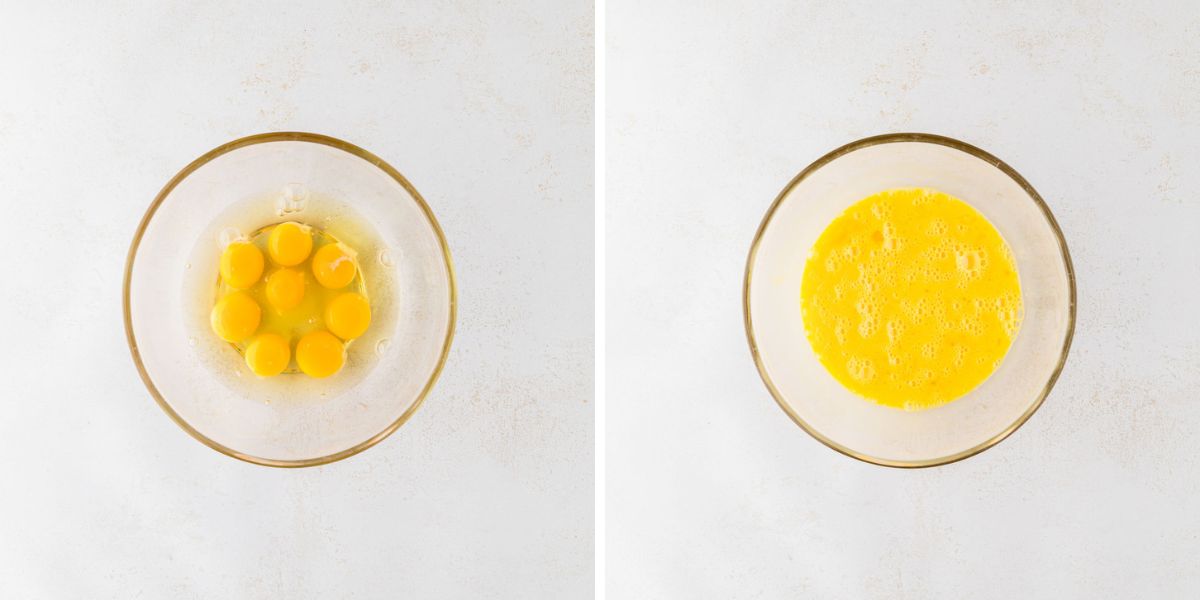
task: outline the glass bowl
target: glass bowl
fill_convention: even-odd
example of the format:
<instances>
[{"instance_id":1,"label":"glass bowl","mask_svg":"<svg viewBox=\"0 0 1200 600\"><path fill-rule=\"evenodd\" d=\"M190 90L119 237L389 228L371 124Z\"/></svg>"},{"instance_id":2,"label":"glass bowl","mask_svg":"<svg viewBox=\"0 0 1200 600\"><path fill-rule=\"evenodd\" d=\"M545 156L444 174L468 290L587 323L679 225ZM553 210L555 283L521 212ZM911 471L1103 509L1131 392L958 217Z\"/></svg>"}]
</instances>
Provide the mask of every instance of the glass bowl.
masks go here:
<instances>
[{"instance_id":1,"label":"glass bowl","mask_svg":"<svg viewBox=\"0 0 1200 600\"><path fill-rule=\"evenodd\" d=\"M339 460L371 447L400 427L417 409L437 379L448 354L455 324L456 290L448 246L433 213L414 187L396 170L364 149L331 137L308 133L282 132L256 135L232 141L201 156L172 178L152 202L133 237L126 263L123 296L125 330L132 358L150 394L177 424L202 443L229 456L261 465L281 467L313 466ZM317 225L355 248L372 307L372 323L366 334L348 343L346 365L340 373L325 380L287 374L265 379L253 376L234 347L219 340L208 326L221 250L234 236L289 219Z\"/></svg>"},{"instance_id":2,"label":"glass bowl","mask_svg":"<svg viewBox=\"0 0 1200 600\"><path fill-rule=\"evenodd\" d=\"M830 448L863 461L891 467L929 467L964 459L997 444L1030 418L1044 400L1065 364L1075 324L1075 279L1065 240L1050 210L1030 184L1008 165L977 147L939 135L904 133L865 138L834 150L803 170L784 188L763 219L749 252L743 290L745 325L751 352L763 381L782 409L803 429ZM855 395L834 379L819 361L807 340L799 306L800 284L809 251L826 226L851 204L878 191L908 187L933 188L964 200L988 218L1010 245L1017 263L1024 305L1024 320L1000 367L981 385L959 399L936 408L909 412L880 405Z\"/></svg>"}]
</instances>

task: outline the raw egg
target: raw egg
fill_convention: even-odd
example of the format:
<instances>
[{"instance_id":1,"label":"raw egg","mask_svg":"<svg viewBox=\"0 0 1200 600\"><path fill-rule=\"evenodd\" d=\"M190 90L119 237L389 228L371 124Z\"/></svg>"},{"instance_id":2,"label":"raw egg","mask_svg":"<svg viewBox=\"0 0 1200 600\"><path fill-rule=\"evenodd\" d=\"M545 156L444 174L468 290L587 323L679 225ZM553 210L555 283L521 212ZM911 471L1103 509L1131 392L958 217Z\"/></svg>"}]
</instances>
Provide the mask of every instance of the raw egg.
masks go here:
<instances>
[{"instance_id":1,"label":"raw egg","mask_svg":"<svg viewBox=\"0 0 1200 600\"><path fill-rule=\"evenodd\" d=\"M277 375L287 368L291 358L289 345L287 339L277 334L265 333L257 336L247 347L245 353L245 360L248 367L258 376L267 377Z\"/></svg>"},{"instance_id":2,"label":"raw egg","mask_svg":"<svg viewBox=\"0 0 1200 600\"><path fill-rule=\"evenodd\" d=\"M342 367L345 361L345 352L342 342L332 334L324 330L318 330L309 333L302 337L297 345L296 358L301 371L314 378L323 378L337 373Z\"/></svg>"},{"instance_id":3,"label":"raw egg","mask_svg":"<svg viewBox=\"0 0 1200 600\"><path fill-rule=\"evenodd\" d=\"M325 245L316 251L312 261L312 270L318 282L323 286L330 289L341 289L350 283L355 277L357 269L353 251L339 243Z\"/></svg>"},{"instance_id":4,"label":"raw egg","mask_svg":"<svg viewBox=\"0 0 1200 600\"><path fill-rule=\"evenodd\" d=\"M229 342L239 342L253 335L259 325L261 318L261 307L245 292L237 291L224 296L215 304L210 317L211 325L215 333L222 339Z\"/></svg>"},{"instance_id":5,"label":"raw egg","mask_svg":"<svg viewBox=\"0 0 1200 600\"><path fill-rule=\"evenodd\" d=\"M249 288L258 281L262 274L264 267L264 259L261 251L250 242L239 241L228 244L222 254L219 268L221 277L229 286L240 289Z\"/></svg>"},{"instance_id":6,"label":"raw egg","mask_svg":"<svg viewBox=\"0 0 1200 600\"><path fill-rule=\"evenodd\" d=\"M287 268L280 268L269 275L266 280L265 293L269 303L279 312L287 311L296 307L304 299L305 285L305 277L303 272L295 269Z\"/></svg>"},{"instance_id":7,"label":"raw egg","mask_svg":"<svg viewBox=\"0 0 1200 600\"><path fill-rule=\"evenodd\" d=\"M371 319L371 313L369 303L362 295L352 292L345 292L334 298L326 307L324 316L326 325L330 331L343 340L349 340L361 336L369 326Z\"/></svg>"},{"instance_id":8,"label":"raw egg","mask_svg":"<svg viewBox=\"0 0 1200 600\"><path fill-rule=\"evenodd\" d=\"M285 222L274 227L271 231L268 241L268 250L273 261L277 264L283 266L295 266L307 259L312 249L313 243L311 231L309 227L293 222Z\"/></svg>"}]
</instances>

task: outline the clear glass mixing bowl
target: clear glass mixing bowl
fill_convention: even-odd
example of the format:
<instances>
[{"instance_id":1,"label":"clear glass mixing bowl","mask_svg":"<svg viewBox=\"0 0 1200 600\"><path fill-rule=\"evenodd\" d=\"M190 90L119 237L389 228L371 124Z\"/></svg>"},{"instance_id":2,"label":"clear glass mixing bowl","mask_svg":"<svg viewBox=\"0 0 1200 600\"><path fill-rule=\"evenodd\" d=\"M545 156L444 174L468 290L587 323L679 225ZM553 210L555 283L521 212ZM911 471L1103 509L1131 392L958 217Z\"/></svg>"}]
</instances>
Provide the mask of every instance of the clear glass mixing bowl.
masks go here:
<instances>
[{"instance_id":1,"label":"clear glass mixing bowl","mask_svg":"<svg viewBox=\"0 0 1200 600\"><path fill-rule=\"evenodd\" d=\"M366 449L391 434L413 414L432 387L446 360L455 326L456 286L448 246L432 211L412 185L394 168L365 150L335 138L309 133L279 132L234 140L203 155L170 180L151 204L134 235L126 263L123 297L125 328L132 358L148 390L170 417L193 437L224 454L257 464L281 467L303 467L333 462ZM336 376L319 380L296 374L263 379L252 376L235 349L217 339L207 325L221 249L232 234L287 220L297 220L320 226L355 248L372 304L372 323L366 334L348 345L346 366Z\"/></svg>"},{"instance_id":2,"label":"clear glass mixing bowl","mask_svg":"<svg viewBox=\"0 0 1200 600\"><path fill-rule=\"evenodd\" d=\"M903 133L866 138L834 150L799 173L782 191L762 221L749 253L744 282L744 319L751 352L765 385L785 412L808 433L835 450L864 461L892 467L927 467L961 460L997 444L1030 418L1047 396L1064 365L1073 333L1075 320L1075 280L1064 236L1046 204L1027 181L1001 160L969 144L936 135ZM894 409L862 399L839 384L820 363L806 337L799 304L800 284L808 253L825 226L853 203L880 190L905 187L934 188L968 202L992 222L1011 246L1017 262L1025 310L1022 325L1000 367L984 383L960 399L934 409L910 412Z\"/></svg>"}]
</instances>

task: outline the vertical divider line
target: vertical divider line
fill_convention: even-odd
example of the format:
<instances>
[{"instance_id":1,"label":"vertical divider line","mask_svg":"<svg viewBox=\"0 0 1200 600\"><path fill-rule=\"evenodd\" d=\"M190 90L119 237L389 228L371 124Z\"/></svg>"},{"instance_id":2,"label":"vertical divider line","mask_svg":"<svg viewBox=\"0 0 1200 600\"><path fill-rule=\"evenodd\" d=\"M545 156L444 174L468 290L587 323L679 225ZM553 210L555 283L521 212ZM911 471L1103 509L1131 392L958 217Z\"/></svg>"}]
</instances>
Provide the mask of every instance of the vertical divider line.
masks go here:
<instances>
[{"instance_id":1,"label":"vertical divider line","mask_svg":"<svg viewBox=\"0 0 1200 600\"><path fill-rule=\"evenodd\" d=\"M594 559L595 597L599 600L606 598L606 563L605 510L606 488L605 453L606 446L605 395L605 344L606 338L605 315L606 274L605 267L605 169L606 165L605 126L605 0L595 0L594 35L594 73L595 77L594 96L594 146L595 236L594 240L595 298L594 367L595 471Z\"/></svg>"}]
</instances>

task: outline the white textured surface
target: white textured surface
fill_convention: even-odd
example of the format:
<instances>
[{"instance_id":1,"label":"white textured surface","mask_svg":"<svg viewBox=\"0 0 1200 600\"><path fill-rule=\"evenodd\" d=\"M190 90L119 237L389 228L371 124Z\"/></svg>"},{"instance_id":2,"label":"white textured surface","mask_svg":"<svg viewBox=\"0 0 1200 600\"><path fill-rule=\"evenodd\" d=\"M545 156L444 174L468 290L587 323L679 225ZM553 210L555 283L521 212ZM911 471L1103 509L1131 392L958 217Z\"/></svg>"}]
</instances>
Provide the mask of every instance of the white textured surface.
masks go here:
<instances>
[{"instance_id":1,"label":"white textured surface","mask_svg":"<svg viewBox=\"0 0 1200 600\"><path fill-rule=\"evenodd\" d=\"M611 1L608 14L608 463L608 590L612 598L956 598L1189 597L1200 582L1199 527L1200 322L1193 308L1200 278L1200 170L1200 12L1193 3L935 3L920 9L905 3L780 2L765 4ZM1078 275L1079 307L1075 345L1060 382L1033 420L1002 444L965 462L920 472L884 469L845 458L817 443L789 421L760 383L746 348L740 301L745 254L761 217L776 194L799 169L836 146L869 134L908 130L941 133L982 146L1015 167L1043 194L1065 231Z\"/></svg>"},{"instance_id":2,"label":"white textured surface","mask_svg":"<svg viewBox=\"0 0 1200 600\"><path fill-rule=\"evenodd\" d=\"M7 5L0 12L0 203L5 215L4 276L0 289L0 377L0 453L6 458L0 502L0 598L579 598L592 590L592 88L592 8L589 2L520 2L512 3L268 3L248 11L241 2ZM339 136L380 155L409 177L438 215L452 247L461 290L458 332L443 378L411 421L379 446L339 464L284 472L245 464L206 449L171 423L143 388L126 349L120 311L121 275L128 243L147 205L169 177L198 155L230 138L282 128Z\"/></svg>"}]
</instances>

